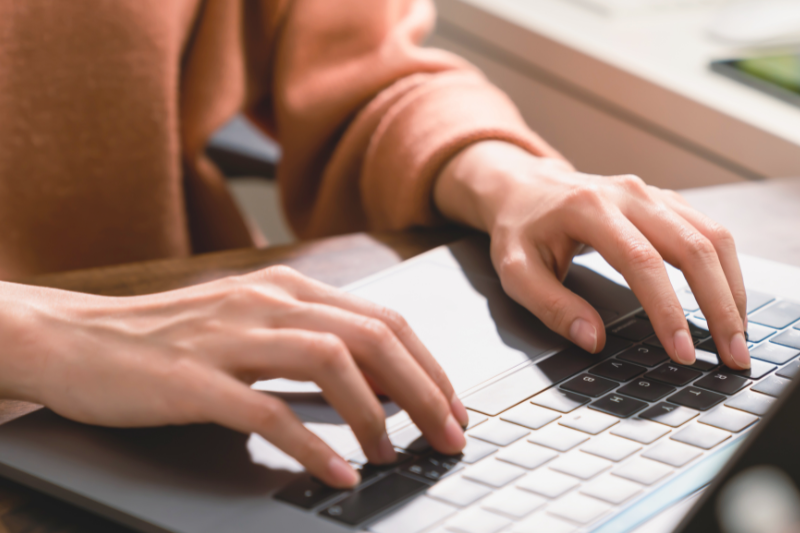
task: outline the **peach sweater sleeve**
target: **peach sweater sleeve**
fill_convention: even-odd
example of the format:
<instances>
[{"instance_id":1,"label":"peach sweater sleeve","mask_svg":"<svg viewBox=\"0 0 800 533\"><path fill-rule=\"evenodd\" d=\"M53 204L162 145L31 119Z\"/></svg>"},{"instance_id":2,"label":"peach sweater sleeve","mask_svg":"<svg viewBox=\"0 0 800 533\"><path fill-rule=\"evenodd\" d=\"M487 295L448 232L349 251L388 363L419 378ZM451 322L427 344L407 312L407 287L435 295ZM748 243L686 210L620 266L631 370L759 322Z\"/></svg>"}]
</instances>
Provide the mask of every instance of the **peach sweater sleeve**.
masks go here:
<instances>
[{"instance_id":1,"label":"peach sweater sleeve","mask_svg":"<svg viewBox=\"0 0 800 533\"><path fill-rule=\"evenodd\" d=\"M419 45L432 28L436 16L431 0L297 0L286 3L279 21L273 21L271 57L264 59L259 49L250 53L251 82L248 106L251 117L278 138L284 150L279 173L284 206L291 225L301 238L361 230L399 229L419 225L431 225L440 222L431 198L435 178L448 159L465 146L480 140L497 139L514 143L537 155L561 157L527 126L510 100L463 59L444 51ZM257 69L266 62L271 64L268 75Z\"/></svg>"}]
</instances>

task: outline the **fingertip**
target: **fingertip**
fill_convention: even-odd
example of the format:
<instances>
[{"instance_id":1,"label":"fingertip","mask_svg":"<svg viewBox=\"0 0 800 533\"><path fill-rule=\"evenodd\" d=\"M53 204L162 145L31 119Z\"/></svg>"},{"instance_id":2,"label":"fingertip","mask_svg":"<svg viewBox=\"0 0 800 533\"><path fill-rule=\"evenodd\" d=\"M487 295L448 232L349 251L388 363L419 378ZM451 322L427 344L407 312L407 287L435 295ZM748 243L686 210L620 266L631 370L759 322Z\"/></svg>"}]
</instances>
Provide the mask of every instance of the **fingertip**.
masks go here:
<instances>
[{"instance_id":1,"label":"fingertip","mask_svg":"<svg viewBox=\"0 0 800 533\"><path fill-rule=\"evenodd\" d=\"M744 335L738 331L732 336L730 344L730 353L733 361L741 370L748 369L751 367L749 350L748 350L746 341Z\"/></svg>"},{"instance_id":2,"label":"fingertip","mask_svg":"<svg viewBox=\"0 0 800 533\"><path fill-rule=\"evenodd\" d=\"M569 335L572 342L588 352L592 353L596 353L598 346L598 336L597 329L588 321L578 316L570 326Z\"/></svg>"},{"instance_id":3,"label":"fingertip","mask_svg":"<svg viewBox=\"0 0 800 533\"><path fill-rule=\"evenodd\" d=\"M462 428L466 428L469 424L469 416L467 411L465 407L459 398L454 394L451 403L451 410L453 415L460 424Z\"/></svg>"},{"instance_id":4,"label":"fingertip","mask_svg":"<svg viewBox=\"0 0 800 533\"><path fill-rule=\"evenodd\" d=\"M684 329L680 329L673 335L673 342L674 346L673 350L674 354L674 358L677 363L685 365L691 365L695 363L696 359L696 353L690 333Z\"/></svg>"},{"instance_id":5,"label":"fingertip","mask_svg":"<svg viewBox=\"0 0 800 533\"><path fill-rule=\"evenodd\" d=\"M445 441L449 448L448 450L441 450L447 453L453 454L460 452L466 444L466 439L462 427L455 419L452 415L448 415L443 428L444 431Z\"/></svg>"},{"instance_id":6,"label":"fingertip","mask_svg":"<svg viewBox=\"0 0 800 533\"><path fill-rule=\"evenodd\" d=\"M328 463L328 470L326 478L329 485L336 488L350 488L359 484L361 480L360 474L348 463L343 459L337 455L333 455Z\"/></svg>"}]
</instances>

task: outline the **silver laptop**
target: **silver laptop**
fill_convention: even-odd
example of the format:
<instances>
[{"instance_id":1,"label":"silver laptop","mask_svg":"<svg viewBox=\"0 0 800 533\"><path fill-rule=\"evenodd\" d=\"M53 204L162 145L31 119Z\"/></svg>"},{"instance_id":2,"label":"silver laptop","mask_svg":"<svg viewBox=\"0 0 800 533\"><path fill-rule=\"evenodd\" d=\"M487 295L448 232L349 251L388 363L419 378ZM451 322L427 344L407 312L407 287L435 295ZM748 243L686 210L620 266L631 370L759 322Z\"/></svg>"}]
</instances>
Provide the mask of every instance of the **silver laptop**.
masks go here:
<instances>
[{"instance_id":1,"label":"silver laptop","mask_svg":"<svg viewBox=\"0 0 800 533\"><path fill-rule=\"evenodd\" d=\"M652 326L620 276L595 253L577 257L565 283L597 308L609 329L604 352L593 356L564 341L504 294L489 261L487 240L472 239L434 250L348 287L348 291L399 311L442 364L471 415L464 454L454 457L434 453L405 414L392 404L385 404L391 438L400 453L398 464L381 467L367 466L351 432L322 400L313 385L278 381L257 384L289 401L310 428L361 469L364 482L353 491L334 491L299 470L297 463L261 439L209 425L147 429L111 429L80 425L43 410L0 427L0 474L86 508L141 531L193 533L227 531L371 532L375 533L610 532L669 530L689 507L688 502L709 483L789 384L800 363L800 304L800 269L743 255L741 259L748 291L749 335L753 364L748 372L734 372L719 365L703 316L679 272L670 268L670 276L692 327L699 355L692 368L671 363L653 333Z\"/></svg>"}]
</instances>

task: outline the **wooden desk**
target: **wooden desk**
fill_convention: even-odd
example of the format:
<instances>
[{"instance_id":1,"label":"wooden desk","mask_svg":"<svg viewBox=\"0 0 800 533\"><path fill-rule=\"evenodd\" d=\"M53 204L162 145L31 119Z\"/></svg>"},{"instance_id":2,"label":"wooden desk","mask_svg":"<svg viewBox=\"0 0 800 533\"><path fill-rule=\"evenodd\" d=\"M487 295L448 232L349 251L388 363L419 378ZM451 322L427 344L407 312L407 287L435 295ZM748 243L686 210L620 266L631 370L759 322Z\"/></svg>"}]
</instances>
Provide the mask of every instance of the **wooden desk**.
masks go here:
<instances>
[{"instance_id":1,"label":"wooden desk","mask_svg":"<svg viewBox=\"0 0 800 533\"><path fill-rule=\"evenodd\" d=\"M136 295L169 290L232 275L240 274L277 264L286 264L309 276L336 286L342 286L432 248L467 235L463 230L449 229L424 232L349 235L294 245L257 250L238 250L178 260L157 261L44 276L33 279L29 283L104 295ZM800 266L800 178L713 187L688 191L684 194L694 206L730 228L737 240L740 252L764 257ZM71 506L0 478L0 533L47 533L88 532L120 533L128 530ZM0 424L38 408L31 404L0 400Z\"/></svg>"}]
</instances>

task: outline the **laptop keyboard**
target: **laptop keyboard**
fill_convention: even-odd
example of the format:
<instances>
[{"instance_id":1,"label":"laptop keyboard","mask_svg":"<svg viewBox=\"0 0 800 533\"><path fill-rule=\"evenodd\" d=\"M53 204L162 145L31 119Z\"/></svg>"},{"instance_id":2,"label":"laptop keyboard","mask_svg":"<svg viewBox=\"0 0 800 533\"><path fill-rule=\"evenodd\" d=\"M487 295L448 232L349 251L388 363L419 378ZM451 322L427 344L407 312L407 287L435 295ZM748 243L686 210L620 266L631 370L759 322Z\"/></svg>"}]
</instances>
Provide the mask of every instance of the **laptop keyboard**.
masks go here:
<instances>
[{"instance_id":1,"label":"laptop keyboard","mask_svg":"<svg viewBox=\"0 0 800 533\"><path fill-rule=\"evenodd\" d=\"M720 365L703 316L688 288L678 294L691 326L698 356L696 364L685 366L672 363L655 336L646 314L642 310L609 326L606 348L594 356L572 346L535 364L523 368L464 398L470 415L466 447L460 456L445 456L432 451L413 424L391 436L399 452L397 463L383 466L364 464L363 454L349 459L361 469L362 483L356 490L341 491L328 488L310 476L301 476L274 497L349 527L380 533L493 533L562 532L585 531L621 510L732 438L752 428L793 380L800 365L800 305L755 292L748 292L749 336L753 368L739 372Z\"/></svg>"}]
</instances>

